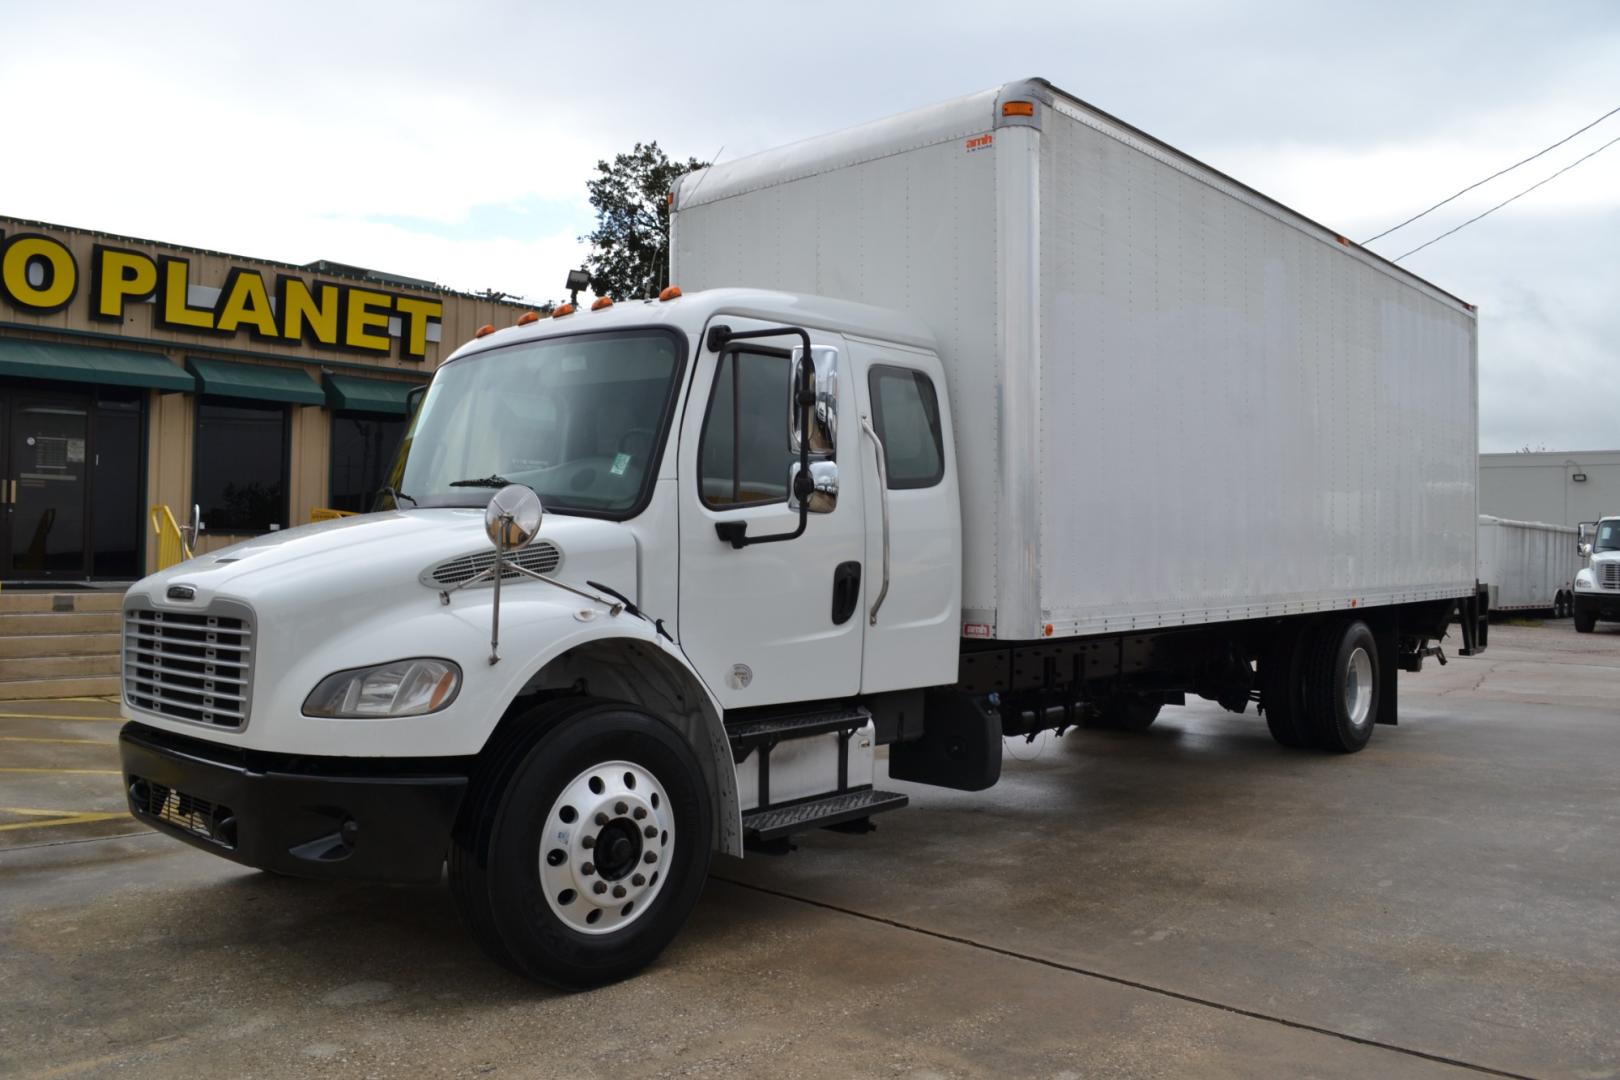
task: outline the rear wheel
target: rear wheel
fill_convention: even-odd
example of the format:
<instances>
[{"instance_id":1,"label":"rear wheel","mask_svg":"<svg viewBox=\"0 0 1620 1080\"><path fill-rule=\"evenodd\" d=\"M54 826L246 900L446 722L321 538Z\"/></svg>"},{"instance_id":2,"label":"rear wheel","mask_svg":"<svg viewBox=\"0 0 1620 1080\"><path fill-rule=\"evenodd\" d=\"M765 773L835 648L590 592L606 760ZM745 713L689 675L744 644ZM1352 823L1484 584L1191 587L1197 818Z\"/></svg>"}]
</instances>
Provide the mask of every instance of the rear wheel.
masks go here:
<instances>
[{"instance_id":1,"label":"rear wheel","mask_svg":"<svg viewBox=\"0 0 1620 1080\"><path fill-rule=\"evenodd\" d=\"M1354 620L1324 626L1308 651L1304 691L1305 709L1313 742L1325 750L1349 754L1361 750L1370 739L1379 707L1379 673L1378 652L1373 634L1364 622Z\"/></svg>"},{"instance_id":2,"label":"rear wheel","mask_svg":"<svg viewBox=\"0 0 1620 1080\"><path fill-rule=\"evenodd\" d=\"M1280 745L1291 748L1302 748L1311 745L1310 731L1305 718L1301 671L1309 642L1310 628L1300 630L1278 629L1260 661L1261 707L1272 737Z\"/></svg>"},{"instance_id":3,"label":"rear wheel","mask_svg":"<svg viewBox=\"0 0 1620 1080\"><path fill-rule=\"evenodd\" d=\"M702 889L709 865L712 809L699 764L687 741L660 719L633 708L609 702L539 710L523 726L531 734L511 748L510 767L497 767L477 779L450 855L450 877L458 907L480 947L520 974L566 989L581 989L623 979L652 961L685 922Z\"/></svg>"}]
</instances>

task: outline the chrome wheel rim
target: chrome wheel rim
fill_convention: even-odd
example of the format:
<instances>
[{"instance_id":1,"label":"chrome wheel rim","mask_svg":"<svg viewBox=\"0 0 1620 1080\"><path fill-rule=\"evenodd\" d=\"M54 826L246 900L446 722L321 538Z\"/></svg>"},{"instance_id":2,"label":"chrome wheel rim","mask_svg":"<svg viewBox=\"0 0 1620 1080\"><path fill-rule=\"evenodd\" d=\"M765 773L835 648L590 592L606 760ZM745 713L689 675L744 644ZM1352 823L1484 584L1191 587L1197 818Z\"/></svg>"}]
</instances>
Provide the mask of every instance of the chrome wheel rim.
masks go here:
<instances>
[{"instance_id":1,"label":"chrome wheel rim","mask_svg":"<svg viewBox=\"0 0 1620 1080\"><path fill-rule=\"evenodd\" d=\"M538 858L540 883L552 912L572 930L599 936L621 930L643 916L665 884L668 855L677 840L667 792L652 773L636 763L612 760L585 770L564 788L551 807L544 825Z\"/></svg>"},{"instance_id":2,"label":"chrome wheel rim","mask_svg":"<svg viewBox=\"0 0 1620 1080\"><path fill-rule=\"evenodd\" d=\"M1359 730L1370 722L1373 699L1374 685L1371 659L1365 648L1357 647L1352 651L1347 664L1344 686L1345 709L1351 725Z\"/></svg>"}]
</instances>

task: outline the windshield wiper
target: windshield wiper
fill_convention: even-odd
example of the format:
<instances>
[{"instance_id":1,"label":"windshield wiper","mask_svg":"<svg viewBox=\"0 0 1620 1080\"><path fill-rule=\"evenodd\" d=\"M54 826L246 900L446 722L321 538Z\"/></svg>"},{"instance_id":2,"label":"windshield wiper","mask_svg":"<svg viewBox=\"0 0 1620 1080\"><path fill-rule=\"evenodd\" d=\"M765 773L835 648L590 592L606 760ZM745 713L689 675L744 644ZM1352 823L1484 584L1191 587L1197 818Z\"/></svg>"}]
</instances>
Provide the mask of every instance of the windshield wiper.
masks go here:
<instances>
[{"instance_id":1,"label":"windshield wiper","mask_svg":"<svg viewBox=\"0 0 1620 1080\"><path fill-rule=\"evenodd\" d=\"M511 481L497 474L493 474L489 476L459 480L449 483L449 487L481 487L498 488L507 486Z\"/></svg>"},{"instance_id":2,"label":"windshield wiper","mask_svg":"<svg viewBox=\"0 0 1620 1080\"><path fill-rule=\"evenodd\" d=\"M397 510L399 500L403 499L411 502L413 506L418 504L416 498L397 490L393 487L384 485L378 492L381 495L387 495L394 499L395 503L395 507Z\"/></svg>"}]
</instances>

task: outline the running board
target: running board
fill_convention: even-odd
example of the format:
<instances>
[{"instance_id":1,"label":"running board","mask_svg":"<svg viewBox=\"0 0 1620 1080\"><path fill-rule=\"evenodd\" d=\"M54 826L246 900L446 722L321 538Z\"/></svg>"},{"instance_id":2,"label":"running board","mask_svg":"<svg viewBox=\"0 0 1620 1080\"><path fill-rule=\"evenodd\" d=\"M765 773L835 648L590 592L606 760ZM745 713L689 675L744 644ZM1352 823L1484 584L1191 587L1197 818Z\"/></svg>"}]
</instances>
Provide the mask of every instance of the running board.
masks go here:
<instances>
[{"instance_id":1,"label":"running board","mask_svg":"<svg viewBox=\"0 0 1620 1080\"><path fill-rule=\"evenodd\" d=\"M748 811L741 816L745 839L760 842L768 842L813 829L835 826L906 806L910 798L905 794L864 789L833 795L785 806Z\"/></svg>"},{"instance_id":2,"label":"running board","mask_svg":"<svg viewBox=\"0 0 1620 1080\"><path fill-rule=\"evenodd\" d=\"M751 750L762 747L769 748L780 742L811 737L834 732L850 735L872 721L870 711L860 707L841 707L818 711L783 713L727 722L726 729L735 759L739 764Z\"/></svg>"}]
</instances>

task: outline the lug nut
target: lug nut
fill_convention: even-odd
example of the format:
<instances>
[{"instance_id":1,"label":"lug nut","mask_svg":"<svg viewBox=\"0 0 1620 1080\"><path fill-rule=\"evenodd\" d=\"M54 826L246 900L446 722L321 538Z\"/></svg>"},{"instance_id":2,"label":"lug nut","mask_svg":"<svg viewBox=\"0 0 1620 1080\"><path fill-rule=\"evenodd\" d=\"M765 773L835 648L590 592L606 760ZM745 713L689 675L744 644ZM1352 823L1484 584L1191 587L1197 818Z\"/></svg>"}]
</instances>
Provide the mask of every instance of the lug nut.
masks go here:
<instances>
[{"instance_id":1,"label":"lug nut","mask_svg":"<svg viewBox=\"0 0 1620 1080\"><path fill-rule=\"evenodd\" d=\"M588 835L583 837L581 842L583 847L588 850L594 848L595 844L595 836Z\"/></svg>"},{"instance_id":2,"label":"lug nut","mask_svg":"<svg viewBox=\"0 0 1620 1080\"><path fill-rule=\"evenodd\" d=\"M643 886L646 881L644 875L637 873L632 876L631 881L632 885L639 887Z\"/></svg>"},{"instance_id":3,"label":"lug nut","mask_svg":"<svg viewBox=\"0 0 1620 1080\"><path fill-rule=\"evenodd\" d=\"M595 816L595 822L598 827L604 827L609 823L610 819L606 813L602 812L598 812Z\"/></svg>"},{"instance_id":4,"label":"lug nut","mask_svg":"<svg viewBox=\"0 0 1620 1080\"><path fill-rule=\"evenodd\" d=\"M595 869L594 864L590 862L585 862L581 868L581 873L588 876L595 873Z\"/></svg>"},{"instance_id":5,"label":"lug nut","mask_svg":"<svg viewBox=\"0 0 1620 1080\"><path fill-rule=\"evenodd\" d=\"M658 857L656 853L648 850L644 855L644 862L648 864L652 864L656 862Z\"/></svg>"},{"instance_id":6,"label":"lug nut","mask_svg":"<svg viewBox=\"0 0 1620 1080\"><path fill-rule=\"evenodd\" d=\"M613 896L616 898L623 898L626 894L626 889L621 885L613 887Z\"/></svg>"},{"instance_id":7,"label":"lug nut","mask_svg":"<svg viewBox=\"0 0 1620 1080\"><path fill-rule=\"evenodd\" d=\"M606 892L608 887L603 881L597 881L593 886L594 893L598 894L602 894Z\"/></svg>"},{"instance_id":8,"label":"lug nut","mask_svg":"<svg viewBox=\"0 0 1620 1080\"><path fill-rule=\"evenodd\" d=\"M637 821L643 820L646 816L646 812L645 808L637 806L633 811L632 816Z\"/></svg>"},{"instance_id":9,"label":"lug nut","mask_svg":"<svg viewBox=\"0 0 1620 1080\"><path fill-rule=\"evenodd\" d=\"M650 824L644 827L644 836L649 839L657 837L659 831L655 825Z\"/></svg>"},{"instance_id":10,"label":"lug nut","mask_svg":"<svg viewBox=\"0 0 1620 1080\"><path fill-rule=\"evenodd\" d=\"M628 805L621 801L616 803L615 808L615 814L622 816L628 813Z\"/></svg>"}]
</instances>

